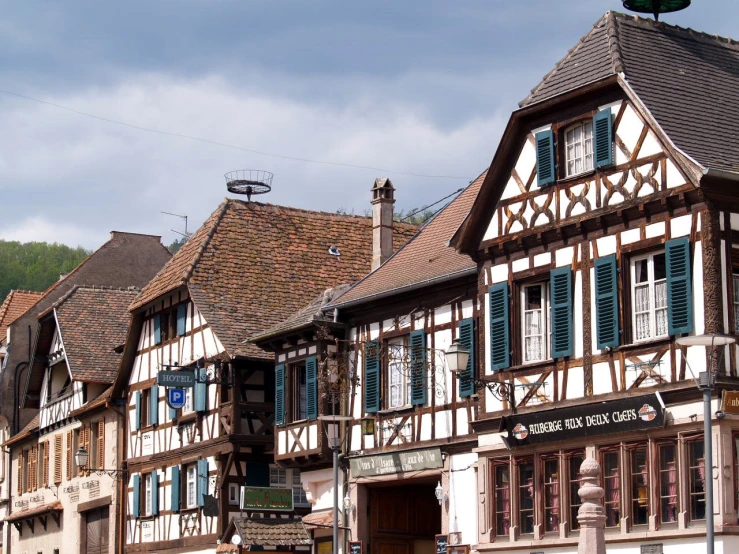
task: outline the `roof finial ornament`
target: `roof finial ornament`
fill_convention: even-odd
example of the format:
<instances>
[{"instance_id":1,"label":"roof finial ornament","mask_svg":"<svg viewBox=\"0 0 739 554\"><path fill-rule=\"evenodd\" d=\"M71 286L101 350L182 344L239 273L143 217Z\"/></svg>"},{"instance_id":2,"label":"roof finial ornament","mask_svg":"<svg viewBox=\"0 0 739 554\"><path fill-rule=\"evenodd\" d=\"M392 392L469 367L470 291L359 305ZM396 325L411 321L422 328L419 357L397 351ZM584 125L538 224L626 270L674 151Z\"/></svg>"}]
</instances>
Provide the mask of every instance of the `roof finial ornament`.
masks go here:
<instances>
[{"instance_id":1,"label":"roof finial ornament","mask_svg":"<svg viewBox=\"0 0 739 554\"><path fill-rule=\"evenodd\" d=\"M651 13L655 16L655 21L659 21L659 17L660 13L666 13L678 11L685 9L691 4L691 0L622 0L624 8L639 13Z\"/></svg>"},{"instance_id":2,"label":"roof finial ornament","mask_svg":"<svg viewBox=\"0 0 739 554\"><path fill-rule=\"evenodd\" d=\"M227 187L228 191L236 194L246 194L249 202L252 195L259 194L264 194L271 191L271 185L273 177L273 173L262 170L255 170L245 169L230 172L225 174L225 178L227 182Z\"/></svg>"}]
</instances>

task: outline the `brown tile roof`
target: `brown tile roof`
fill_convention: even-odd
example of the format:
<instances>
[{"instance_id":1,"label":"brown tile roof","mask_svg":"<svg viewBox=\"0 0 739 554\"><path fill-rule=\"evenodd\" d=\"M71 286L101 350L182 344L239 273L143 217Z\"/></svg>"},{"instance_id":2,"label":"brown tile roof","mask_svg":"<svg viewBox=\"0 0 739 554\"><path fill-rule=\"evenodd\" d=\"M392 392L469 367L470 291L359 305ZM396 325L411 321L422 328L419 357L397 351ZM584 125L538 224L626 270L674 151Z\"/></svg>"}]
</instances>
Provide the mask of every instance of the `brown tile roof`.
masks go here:
<instances>
[{"instance_id":1,"label":"brown tile roof","mask_svg":"<svg viewBox=\"0 0 739 554\"><path fill-rule=\"evenodd\" d=\"M21 521L35 517L48 514L54 512L60 512L64 510L61 502L57 500L51 503L41 505L37 507L24 511L14 512L10 515L6 517L4 521L9 523Z\"/></svg>"},{"instance_id":2,"label":"brown tile roof","mask_svg":"<svg viewBox=\"0 0 739 554\"><path fill-rule=\"evenodd\" d=\"M0 307L0 344L6 339L6 332L8 325L34 305L41 297L44 293L31 291L17 290L11 290Z\"/></svg>"},{"instance_id":3,"label":"brown tile roof","mask_svg":"<svg viewBox=\"0 0 739 554\"><path fill-rule=\"evenodd\" d=\"M263 329L272 327L294 313L328 287L341 283L355 282L369 271L372 251L372 220L368 217L319 212L231 199L227 199L145 288L130 308L134 310L181 286L186 285L194 301L230 355L266 358L266 353L245 341ZM394 238L394 246L399 249L417 230L416 225L398 224ZM332 245L339 248L341 256L332 256L327 252Z\"/></svg>"},{"instance_id":4,"label":"brown tile roof","mask_svg":"<svg viewBox=\"0 0 739 554\"><path fill-rule=\"evenodd\" d=\"M315 512L303 516L302 520L307 529L310 530L320 527L327 527L333 525L333 509Z\"/></svg>"},{"instance_id":5,"label":"brown tile roof","mask_svg":"<svg viewBox=\"0 0 739 554\"><path fill-rule=\"evenodd\" d=\"M233 518L233 523L242 540L242 545L284 546L311 545L312 541L300 518Z\"/></svg>"},{"instance_id":6,"label":"brown tile roof","mask_svg":"<svg viewBox=\"0 0 739 554\"><path fill-rule=\"evenodd\" d=\"M675 146L705 168L739 172L739 84L739 42L643 18L608 11L521 103L522 108L607 77L623 74L627 83L666 133Z\"/></svg>"},{"instance_id":7,"label":"brown tile roof","mask_svg":"<svg viewBox=\"0 0 739 554\"><path fill-rule=\"evenodd\" d=\"M11 437L2 445L4 446L8 446L22 441L32 436L34 432L38 430L39 426L40 419L40 415L37 413L34 417L22 430Z\"/></svg>"},{"instance_id":8,"label":"brown tile roof","mask_svg":"<svg viewBox=\"0 0 739 554\"><path fill-rule=\"evenodd\" d=\"M93 400L90 401L81 407L75 410L70 413L70 417L77 417L86 413L96 408L105 404L110 398L112 393L113 387L111 386L106 389L103 393Z\"/></svg>"},{"instance_id":9,"label":"brown tile roof","mask_svg":"<svg viewBox=\"0 0 739 554\"><path fill-rule=\"evenodd\" d=\"M136 289L119 289L103 287L75 287L57 302L54 307L68 363L73 379L85 382L112 384L116 377L120 362L120 355L113 350L125 341L130 315L127 308L140 292ZM43 355L43 351L36 354Z\"/></svg>"},{"instance_id":10,"label":"brown tile roof","mask_svg":"<svg viewBox=\"0 0 739 554\"><path fill-rule=\"evenodd\" d=\"M436 280L476 270L476 263L468 256L457 252L448 242L467 215L480 189L486 173L483 173L438 214L414 237L381 266L365 277L347 292L329 304L329 307L341 307L417 287Z\"/></svg>"}]
</instances>

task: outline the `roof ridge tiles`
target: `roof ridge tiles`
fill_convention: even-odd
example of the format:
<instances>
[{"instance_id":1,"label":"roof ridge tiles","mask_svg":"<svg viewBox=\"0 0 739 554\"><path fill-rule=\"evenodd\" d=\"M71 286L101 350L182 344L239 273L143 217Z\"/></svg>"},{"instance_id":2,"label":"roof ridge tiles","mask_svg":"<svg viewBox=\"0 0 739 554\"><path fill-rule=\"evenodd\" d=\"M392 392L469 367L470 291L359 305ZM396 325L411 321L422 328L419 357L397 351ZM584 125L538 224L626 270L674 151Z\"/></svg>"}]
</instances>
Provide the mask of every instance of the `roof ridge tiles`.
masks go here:
<instances>
[{"instance_id":1,"label":"roof ridge tiles","mask_svg":"<svg viewBox=\"0 0 739 554\"><path fill-rule=\"evenodd\" d=\"M61 306L75 294L81 290L105 292L118 292L129 293L137 296L141 290L136 287L131 286L126 288L100 285L88 285L74 284L70 290L65 293L55 302L45 310L39 314L39 318L43 317Z\"/></svg>"},{"instance_id":2,"label":"roof ridge tiles","mask_svg":"<svg viewBox=\"0 0 739 554\"><path fill-rule=\"evenodd\" d=\"M606 22L609 51L611 55L612 67L616 73L623 73L624 67L618 31L618 27L616 24L616 19L619 14L616 12L610 11L605 14Z\"/></svg>"},{"instance_id":3,"label":"roof ridge tiles","mask_svg":"<svg viewBox=\"0 0 739 554\"><path fill-rule=\"evenodd\" d=\"M611 12L617 17L621 19L641 24L648 25L656 29L676 31L689 34L695 38L705 39L714 43L718 42L721 46L728 46L739 47L739 40L723 36L716 34L712 34L673 24L670 24L663 21L656 21L650 18L641 17L634 14L627 14L616 11Z\"/></svg>"}]
</instances>

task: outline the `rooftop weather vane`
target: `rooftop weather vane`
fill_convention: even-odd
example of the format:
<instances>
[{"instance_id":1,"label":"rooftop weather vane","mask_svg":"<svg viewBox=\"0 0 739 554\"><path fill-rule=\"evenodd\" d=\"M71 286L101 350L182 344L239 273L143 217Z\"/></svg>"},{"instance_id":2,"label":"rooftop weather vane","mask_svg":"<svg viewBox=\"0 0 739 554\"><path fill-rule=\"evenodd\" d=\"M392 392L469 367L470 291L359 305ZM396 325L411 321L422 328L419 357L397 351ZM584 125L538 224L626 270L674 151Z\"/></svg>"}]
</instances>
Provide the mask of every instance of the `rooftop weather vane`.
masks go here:
<instances>
[{"instance_id":1,"label":"rooftop weather vane","mask_svg":"<svg viewBox=\"0 0 739 554\"><path fill-rule=\"evenodd\" d=\"M658 21L660 13L668 13L682 10L686 8L691 4L691 0L623 0L623 6L627 9L639 13L650 13L654 15L656 21Z\"/></svg>"},{"instance_id":2,"label":"rooftop weather vane","mask_svg":"<svg viewBox=\"0 0 739 554\"><path fill-rule=\"evenodd\" d=\"M252 195L259 194L264 194L270 192L273 176L271 172L260 170L243 169L225 173L228 191L237 194L247 195L247 199L250 201Z\"/></svg>"}]
</instances>

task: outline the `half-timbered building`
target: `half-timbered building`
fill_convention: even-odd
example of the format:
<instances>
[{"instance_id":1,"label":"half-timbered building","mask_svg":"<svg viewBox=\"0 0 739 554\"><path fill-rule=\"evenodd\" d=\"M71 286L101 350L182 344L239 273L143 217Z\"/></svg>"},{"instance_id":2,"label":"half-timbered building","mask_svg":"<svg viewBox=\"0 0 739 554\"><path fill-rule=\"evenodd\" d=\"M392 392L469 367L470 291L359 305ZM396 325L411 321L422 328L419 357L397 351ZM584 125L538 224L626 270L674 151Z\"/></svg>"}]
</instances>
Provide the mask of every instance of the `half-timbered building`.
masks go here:
<instances>
[{"instance_id":1,"label":"half-timbered building","mask_svg":"<svg viewBox=\"0 0 739 554\"><path fill-rule=\"evenodd\" d=\"M131 307L133 315L116 394L124 396L127 414L125 427L127 499L121 536L123 552L213 552L232 518L240 515L239 494L242 485L291 488L297 512L305 512L309 508L297 468L273 465L274 365L268 355L245 339L277 323L327 287L337 283L356 281L369 270L372 247L372 222L370 218L318 212L226 199L145 289ZM157 373L164 369L171 371L185 369L196 372L196 387L187 390L186 406L175 411L165 403L165 388L157 385ZM415 226L403 225L396 239L397 247L415 230Z\"/></svg>"},{"instance_id":2,"label":"half-timbered building","mask_svg":"<svg viewBox=\"0 0 739 554\"><path fill-rule=\"evenodd\" d=\"M695 378L702 372L715 375L717 391L737 388L737 348L717 347L707 362L704 346L679 346L677 338L706 334L737 334L739 280L739 133L736 88L739 83L739 45L734 41L618 13L607 13L533 90L512 115L471 211L452 242L478 262L479 348L476 370L482 380L479 418L472 424L478 434L478 551L577 552L580 466L585 456L597 458L602 469L608 548L632 554L648 543L653 551L678 552L702 551L705 543L706 489L713 488L716 537L725 552L739 550L737 511L739 472L736 441L739 424L732 416L712 421L714 467L705 468L702 405ZM711 413L718 411L720 395L715 391Z\"/></svg>"},{"instance_id":3,"label":"half-timbered building","mask_svg":"<svg viewBox=\"0 0 739 554\"><path fill-rule=\"evenodd\" d=\"M4 521L11 525L10 544L13 552L44 552L98 554L115 552L115 520L119 510L121 485L118 471L120 447L118 429L123 412L110 404L110 392L120 364L120 354L129 321L128 307L138 294L138 289L75 287L40 316L37 335L34 342L33 361L23 396L39 397L39 411L29 425L5 443L12 461L11 511ZM80 453L87 453L86 458L79 458Z\"/></svg>"}]
</instances>

